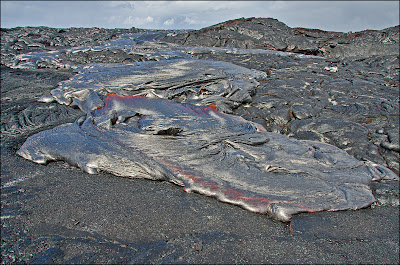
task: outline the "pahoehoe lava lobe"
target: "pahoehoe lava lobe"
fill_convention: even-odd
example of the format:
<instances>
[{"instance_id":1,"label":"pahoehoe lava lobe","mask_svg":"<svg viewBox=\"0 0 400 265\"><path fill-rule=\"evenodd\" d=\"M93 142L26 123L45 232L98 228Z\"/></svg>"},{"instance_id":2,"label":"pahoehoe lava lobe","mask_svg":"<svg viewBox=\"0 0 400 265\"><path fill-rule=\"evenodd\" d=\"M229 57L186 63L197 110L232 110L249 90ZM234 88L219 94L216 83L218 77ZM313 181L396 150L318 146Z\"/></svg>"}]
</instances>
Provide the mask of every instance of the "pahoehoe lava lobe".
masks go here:
<instances>
[{"instance_id":1,"label":"pahoehoe lava lobe","mask_svg":"<svg viewBox=\"0 0 400 265\"><path fill-rule=\"evenodd\" d=\"M111 94L105 100L105 105L82 117L74 123L62 125L29 137L17 153L23 157L42 164L56 160L63 160L90 173L106 171L119 176L157 180L166 180L181 186L187 191L192 191L216 198L221 201L235 204L254 212L268 213L278 220L287 221L296 213L329 210L359 209L368 206L375 201L369 186L372 178L379 179L391 174L386 168L369 166L349 155L344 151L328 144L311 141L299 141L286 136L267 132L261 125L246 120L240 117L222 113L216 110L214 105L203 107L178 103L169 100L134 96L125 97Z\"/></svg>"},{"instance_id":2,"label":"pahoehoe lava lobe","mask_svg":"<svg viewBox=\"0 0 400 265\"><path fill-rule=\"evenodd\" d=\"M263 72L220 61L189 59L169 59L171 60L152 61L120 64L90 64L78 70L79 74L59 84L58 88L54 89L51 93L56 101L62 104L79 106L85 112L95 109L103 104L100 98L112 93L125 96L141 96L172 99L176 101L202 105L215 104L219 110L230 113L233 109L243 103L248 103L258 84L256 80L268 76Z\"/></svg>"}]
</instances>

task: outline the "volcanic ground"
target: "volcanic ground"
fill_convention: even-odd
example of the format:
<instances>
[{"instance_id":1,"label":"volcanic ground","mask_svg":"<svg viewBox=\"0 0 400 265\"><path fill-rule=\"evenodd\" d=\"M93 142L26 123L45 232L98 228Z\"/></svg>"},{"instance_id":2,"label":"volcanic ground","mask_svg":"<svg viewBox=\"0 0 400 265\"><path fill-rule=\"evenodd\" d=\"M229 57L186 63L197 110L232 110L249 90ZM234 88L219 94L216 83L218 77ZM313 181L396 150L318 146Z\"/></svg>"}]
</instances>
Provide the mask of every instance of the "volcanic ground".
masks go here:
<instances>
[{"instance_id":1,"label":"volcanic ground","mask_svg":"<svg viewBox=\"0 0 400 265\"><path fill-rule=\"evenodd\" d=\"M399 182L399 27L350 33L328 32L316 29L292 28L277 20L269 18L249 18L229 21L196 31L163 31L136 29L123 29L22 27L1 30L1 179L2 263L11 263L316 263L399 263ZM233 198L181 180L179 176L195 167L207 169L200 179L214 182L210 176L217 170L250 175L260 162L249 162L248 155L260 157L260 144L275 144L269 153L277 164L266 167L269 175L271 170L294 178L292 182L300 190L312 187L303 184L307 178L297 172L305 162L311 175L321 177L311 165L314 158L330 165L326 175L336 176L326 181L332 184L343 177L351 177L358 189L366 190L370 197L358 206L327 207L324 200L320 212L293 210L295 214L282 222L276 221L280 215L270 208L272 218ZM108 165L95 170L89 167L94 165L93 154L103 157L108 154L85 144L89 138L70 137L70 142L53 141L41 136L65 128L66 123L84 126L83 117L94 120L97 128L105 128L103 134L123 126L116 139L123 142L128 120L139 123L149 139L140 144L140 153L132 161L141 164L140 169L126 175L117 170L129 155L108 156ZM198 126L172 122L170 106L179 109L191 109L211 116L223 124L235 121L235 127L214 132L207 121L197 135ZM186 157L180 158L170 149L184 153L189 138L175 138L187 135L218 140L206 151L214 156L201 160L196 152L196 164ZM330 147L339 157L314 152L312 159L295 152L288 156L299 143L314 143L309 146ZM104 103L116 94L145 107L123 112ZM148 125L142 116L157 112L157 108L167 110L169 121L154 119L158 124ZM159 156L159 136L166 145L171 158ZM276 177L276 197L283 196L286 187ZM358 193L344 192L346 201L358 202ZM17 152L37 162L51 160L56 162L38 164L20 157ZM236 146L242 144L255 146L249 152ZM228 177L221 182L215 182L219 187L230 184ZM163 171L166 165L173 169L170 178L164 178L170 171ZM370 167L371 179L361 179ZM55 149L62 151L48 159L42 154L54 154ZM336 168L338 157L347 164ZM24 149L26 140L32 146L29 152ZM333 173L333 168L342 173L344 166L347 175ZM123 178L114 175L133 177L139 176L145 179ZM134 134L136 144L144 137ZM192 111L185 119L196 119ZM256 189L257 177L249 185ZM161 172L162 177L154 177L153 171ZM91 140L96 135L88 131ZM62 143L70 148L58 148ZM128 148L137 148L135 143Z\"/></svg>"}]
</instances>

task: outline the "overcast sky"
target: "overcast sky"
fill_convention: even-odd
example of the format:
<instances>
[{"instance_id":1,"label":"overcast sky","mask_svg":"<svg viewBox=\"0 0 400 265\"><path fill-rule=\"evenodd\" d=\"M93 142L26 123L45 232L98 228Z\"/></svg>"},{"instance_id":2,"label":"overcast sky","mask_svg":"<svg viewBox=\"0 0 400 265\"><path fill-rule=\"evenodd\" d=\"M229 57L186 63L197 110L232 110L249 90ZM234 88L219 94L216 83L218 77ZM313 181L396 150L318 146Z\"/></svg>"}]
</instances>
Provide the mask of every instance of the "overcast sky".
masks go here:
<instances>
[{"instance_id":1,"label":"overcast sky","mask_svg":"<svg viewBox=\"0 0 400 265\"><path fill-rule=\"evenodd\" d=\"M6 28L21 26L46 26L59 28L76 27L128 28L133 27L151 29L198 29L236 18L245 17L271 17L277 19L291 27L304 27L335 31L358 31L368 29L381 29L394 26L399 24L399 1L393 1L5 1L1 0L1 27Z\"/></svg>"}]
</instances>

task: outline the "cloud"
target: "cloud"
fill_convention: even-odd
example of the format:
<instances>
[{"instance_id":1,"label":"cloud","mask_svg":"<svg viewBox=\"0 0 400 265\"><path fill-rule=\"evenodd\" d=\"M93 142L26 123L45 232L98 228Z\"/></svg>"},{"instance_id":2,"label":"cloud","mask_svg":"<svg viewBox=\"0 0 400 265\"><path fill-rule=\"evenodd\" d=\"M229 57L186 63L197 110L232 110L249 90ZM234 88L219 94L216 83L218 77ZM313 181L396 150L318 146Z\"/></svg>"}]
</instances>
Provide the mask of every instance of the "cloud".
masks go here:
<instances>
[{"instance_id":1,"label":"cloud","mask_svg":"<svg viewBox=\"0 0 400 265\"><path fill-rule=\"evenodd\" d=\"M204 21L192 19L188 17L185 17L184 22L185 23L191 25L195 25L200 24L206 22Z\"/></svg>"},{"instance_id":2,"label":"cloud","mask_svg":"<svg viewBox=\"0 0 400 265\"><path fill-rule=\"evenodd\" d=\"M130 16L126 19L125 19L123 24L128 26L129 27L135 26L136 27L140 27L145 26L145 27L150 24L154 21L154 18L150 16L144 17L138 17Z\"/></svg>"},{"instance_id":3,"label":"cloud","mask_svg":"<svg viewBox=\"0 0 400 265\"><path fill-rule=\"evenodd\" d=\"M286 19L285 23L292 27L302 27L317 28L334 31L359 31L367 29L381 29L399 24L399 3L387 1L327 1L323 3L314 1L305 1L292 6L287 6L283 12L278 12L276 18L281 19Z\"/></svg>"},{"instance_id":4,"label":"cloud","mask_svg":"<svg viewBox=\"0 0 400 265\"><path fill-rule=\"evenodd\" d=\"M198 29L236 18L245 17L273 17L292 27L305 27L336 31L358 31L366 29L381 29L399 24L399 2L395 1L25 1L1 1L1 27L30 26L71 27L85 27L126 28L135 27L153 29Z\"/></svg>"},{"instance_id":5,"label":"cloud","mask_svg":"<svg viewBox=\"0 0 400 265\"><path fill-rule=\"evenodd\" d=\"M167 20L163 23L163 25L170 26L174 24L175 20L176 19L172 18Z\"/></svg>"},{"instance_id":6,"label":"cloud","mask_svg":"<svg viewBox=\"0 0 400 265\"><path fill-rule=\"evenodd\" d=\"M111 1L108 3L109 7L114 8L123 8L134 9L135 5L135 3L131 1Z\"/></svg>"}]
</instances>

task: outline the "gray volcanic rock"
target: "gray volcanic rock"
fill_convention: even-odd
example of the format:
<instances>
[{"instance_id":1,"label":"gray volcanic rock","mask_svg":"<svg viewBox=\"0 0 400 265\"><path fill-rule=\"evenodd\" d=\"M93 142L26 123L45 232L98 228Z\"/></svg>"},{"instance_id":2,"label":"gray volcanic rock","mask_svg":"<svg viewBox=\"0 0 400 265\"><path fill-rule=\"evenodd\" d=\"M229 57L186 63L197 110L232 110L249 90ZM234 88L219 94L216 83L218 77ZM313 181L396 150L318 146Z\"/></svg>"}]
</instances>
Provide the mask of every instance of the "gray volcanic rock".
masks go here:
<instances>
[{"instance_id":1,"label":"gray volcanic rock","mask_svg":"<svg viewBox=\"0 0 400 265\"><path fill-rule=\"evenodd\" d=\"M308 54L317 54L318 50L318 46L313 42L302 36L296 35L294 30L278 20L270 18L250 18L246 19L242 18L225 22L196 31L192 31L174 36L166 36L162 41L172 42L189 46L233 47L238 48L250 48L261 49L296 52Z\"/></svg>"},{"instance_id":2,"label":"gray volcanic rock","mask_svg":"<svg viewBox=\"0 0 400 265\"><path fill-rule=\"evenodd\" d=\"M359 57L368 57L376 55L385 55L398 54L399 50L399 34L400 26L396 26L380 30L366 30L359 32L352 33L352 32L345 33L339 32L329 32L315 29L295 28L294 32L318 44L318 47L323 56L332 58Z\"/></svg>"},{"instance_id":3,"label":"gray volcanic rock","mask_svg":"<svg viewBox=\"0 0 400 265\"><path fill-rule=\"evenodd\" d=\"M36 51L44 51L42 50L52 51L70 47L87 46L94 46L116 38L116 36L126 33L133 33L143 31L135 28L127 29L114 29L92 28L60 28L38 27L16 27L18 28L7 29L1 28L1 64L5 64L5 62L16 55Z\"/></svg>"},{"instance_id":4,"label":"gray volcanic rock","mask_svg":"<svg viewBox=\"0 0 400 265\"><path fill-rule=\"evenodd\" d=\"M54 88L59 82L74 75L69 72L64 72L48 69L16 71L3 66L2 65L1 70L2 81L1 84L1 133L2 139L6 139L6 135L12 135L30 132L35 130L42 129L48 126L53 126L72 121L83 114L81 111L57 104L45 104L37 102L40 97L49 89Z\"/></svg>"},{"instance_id":5,"label":"gray volcanic rock","mask_svg":"<svg viewBox=\"0 0 400 265\"><path fill-rule=\"evenodd\" d=\"M85 111L90 111L104 104L99 97L104 98L109 94L115 94L123 96L141 96L172 99L179 102L185 102L200 105L215 104L218 109L226 113L232 112L232 108L237 107L243 103L251 101L251 97L259 83L255 80L266 77L264 72L249 69L225 62L188 59L171 59L167 60L137 63L89 64L79 70L79 74L67 81L61 82L58 87L51 92L57 102L68 105L78 106Z\"/></svg>"},{"instance_id":6,"label":"gray volcanic rock","mask_svg":"<svg viewBox=\"0 0 400 265\"><path fill-rule=\"evenodd\" d=\"M133 96L128 97L109 95L105 100L105 104L73 124L65 124L29 137L17 153L25 158L41 164L61 160L80 167L86 172L94 174L101 170L120 176L135 178L147 178L153 180L166 180L184 187L185 191L192 191L216 198L221 201L239 205L248 210L260 213L268 213L273 217L282 221L289 221L292 215L301 212L313 212L364 208L376 201L369 188L370 181L398 177L382 166L367 165L334 146L314 141L299 141L279 134L269 133L260 125L247 121L240 117L221 113L213 107L200 108L167 100Z\"/></svg>"},{"instance_id":7,"label":"gray volcanic rock","mask_svg":"<svg viewBox=\"0 0 400 265\"><path fill-rule=\"evenodd\" d=\"M395 76L390 75L390 68L372 66L379 58L375 56L365 60L353 61L336 61L338 72L328 71L324 68L333 64L331 59L322 60L316 57L299 59L292 56L282 57L271 54L238 55L230 54L198 54L196 58L228 61L244 67L257 69L266 72L268 77L260 82L251 103L240 105L233 113L261 124L266 127L268 131L287 134L298 139L324 141L344 149L352 155L362 160L369 160L378 164L388 165L395 172L399 173L399 154L397 150L396 139L393 135L390 141L387 133L398 134L399 122L399 84ZM397 67L395 61L390 63L393 67ZM321 122L315 124L316 118ZM380 128L381 132L377 133Z\"/></svg>"},{"instance_id":8,"label":"gray volcanic rock","mask_svg":"<svg viewBox=\"0 0 400 265\"><path fill-rule=\"evenodd\" d=\"M376 55L387 55L398 54L399 48L399 26L387 28L382 30L367 30L355 33L329 32L317 29L291 28L276 19L268 18L242 18L228 21L198 30L165 37L164 41L177 43L182 45L191 46L231 47L240 48L251 48L272 50L287 51L306 54L319 55L331 58L343 58L352 56L365 57Z\"/></svg>"},{"instance_id":9,"label":"gray volcanic rock","mask_svg":"<svg viewBox=\"0 0 400 265\"><path fill-rule=\"evenodd\" d=\"M55 103L50 93L62 84L76 84L82 74L75 74L71 69L99 69L101 63L114 64L152 64L156 60L168 70L168 60L210 60L219 65L228 63L265 73L257 79L249 98L230 107L233 114L263 125L268 131L283 134L278 137L296 142L318 141L343 149L343 155L353 155L361 163L375 167L377 175L384 165L399 175L399 74L398 27L354 33L327 32L313 29L290 28L274 19L240 19L207 28L202 31L152 31L133 29L55 29L40 27L1 29L1 254L3 263L260 263L399 263L399 181L384 179L372 181L368 187L377 201L367 208L354 211L325 212L295 215L290 223L285 224L196 193L182 192L182 187L166 182L121 178L102 172L94 176L62 162L39 165L18 156L16 152L29 136L75 121L84 114L80 109ZM183 90L194 96L210 96L199 87L213 84L196 82L194 88L189 81L195 67L189 67L185 70L189 75L180 81ZM146 83L158 95L170 93L167 81ZM170 127L154 137L175 137L179 130ZM123 86L133 86L129 74L125 80L110 78ZM111 124L124 126L122 120L111 112ZM170 99L181 101L186 99L178 96ZM90 152L77 142L76 147ZM308 54L290 53L286 50ZM176 144L172 148L184 148Z\"/></svg>"}]
</instances>

